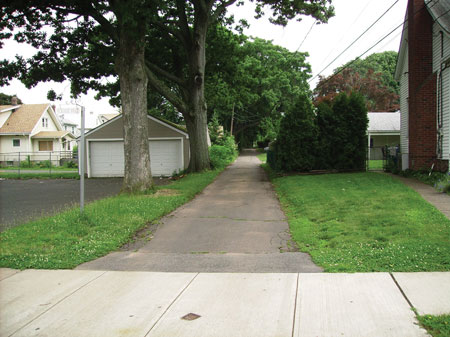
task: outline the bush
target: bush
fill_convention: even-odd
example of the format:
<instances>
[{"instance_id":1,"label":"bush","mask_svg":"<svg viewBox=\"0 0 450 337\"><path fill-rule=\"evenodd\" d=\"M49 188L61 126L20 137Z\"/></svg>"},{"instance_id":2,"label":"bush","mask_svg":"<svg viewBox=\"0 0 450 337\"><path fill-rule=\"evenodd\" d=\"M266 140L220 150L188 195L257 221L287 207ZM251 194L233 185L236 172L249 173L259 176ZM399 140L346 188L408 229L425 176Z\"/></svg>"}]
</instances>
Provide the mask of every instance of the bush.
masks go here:
<instances>
[{"instance_id":1,"label":"bush","mask_svg":"<svg viewBox=\"0 0 450 337\"><path fill-rule=\"evenodd\" d=\"M298 99L292 110L287 112L281 122L280 131L274 146L274 157L269 160L272 166L275 170L288 171L308 171L314 168L316 163L317 141L317 127L315 123L315 117L312 104L310 100L306 95L302 95Z\"/></svg>"},{"instance_id":2,"label":"bush","mask_svg":"<svg viewBox=\"0 0 450 337\"><path fill-rule=\"evenodd\" d=\"M63 167L68 168L78 168L78 166L76 162L72 160L71 160L64 162Z\"/></svg>"},{"instance_id":3,"label":"bush","mask_svg":"<svg viewBox=\"0 0 450 337\"><path fill-rule=\"evenodd\" d=\"M53 166L50 160L44 160L46 161L42 161L37 164L39 166L37 167L44 168L49 168L53 167Z\"/></svg>"},{"instance_id":4,"label":"bush","mask_svg":"<svg viewBox=\"0 0 450 337\"><path fill-rule=\"evenodd\" d=\"M33 162L31 160L30 156L28 155L26 160L20 162L20 167L23 168L31 168L35 166Z\"/></svg>"},{"instance_id":5,"label":"bush","mask_svg":"<svg viewBox=\"0 0 450 337\"><path fill-rule=\"evenodd\" d=\"M236 158L237 154L237 148L233 136L227 134L222 137L218 138L217 143L213 145L209 148L210 160L212 168L216 169L217 168L221 168L225 167L229 164Z\"/></svg>"}]
</instances>

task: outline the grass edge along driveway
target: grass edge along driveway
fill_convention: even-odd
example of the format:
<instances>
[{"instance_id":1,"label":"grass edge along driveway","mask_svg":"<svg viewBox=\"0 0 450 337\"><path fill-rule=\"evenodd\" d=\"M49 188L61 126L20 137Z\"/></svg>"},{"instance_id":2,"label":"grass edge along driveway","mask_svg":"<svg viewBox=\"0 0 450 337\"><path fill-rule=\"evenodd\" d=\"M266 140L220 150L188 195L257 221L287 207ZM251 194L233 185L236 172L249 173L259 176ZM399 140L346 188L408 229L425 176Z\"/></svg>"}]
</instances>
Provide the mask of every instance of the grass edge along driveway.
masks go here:
<instances>
[{"instance_id":1,"label":"grass edge along driveway","mask_svg":"<svg viewBox=\"0 0 450 337\"><path fill-rule=\"evenodd\" d=\"M293 238L297 243L301 251L309 253L315 263L323 267L326 272L381 272L446 271L450 270L450 220L422 198L418 193L389 176L381 173L359 173L277 177L271 174L272 181L288 220Z\"/></svg>"},{"instance_id":2,"label":"grass edge along driveway","mask_svg":"<svg viewBox=\"0 0 450 337\"><path fill-rule=\"evenodd\" d=\"M0 267L6 267L18 269L57 269L72 268L80 264L105 255L110 252L116 250L131 239L134 233L149 223L157 220L193 198L215 179L223 169L191 174L169 185L161 186L156 188L156 193L139 195L120 195L96 201L86 205L84 214L80 215L79 208L73 208L62 212L53 216L41 218L10 229L0 233Z\"/></svg>"}]
</instances>

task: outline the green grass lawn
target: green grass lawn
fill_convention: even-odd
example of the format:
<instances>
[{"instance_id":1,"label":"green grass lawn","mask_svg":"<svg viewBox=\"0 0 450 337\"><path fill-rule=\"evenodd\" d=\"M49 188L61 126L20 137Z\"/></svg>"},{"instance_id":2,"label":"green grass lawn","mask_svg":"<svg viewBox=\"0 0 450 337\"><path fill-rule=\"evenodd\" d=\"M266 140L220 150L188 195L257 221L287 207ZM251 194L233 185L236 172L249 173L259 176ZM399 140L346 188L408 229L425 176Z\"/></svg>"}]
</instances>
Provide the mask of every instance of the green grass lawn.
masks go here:
<instances>
[{"instance_id":1,"label":"green grass lawn","mask_svg":"<svg viewBox=\"0 0 450 337\"><path fill-rule=\"evenodd\" d=\"M369 163L369 170L383 170L383 160L370 160Z\"/></svg>"},{"instance_id":2,"label":"green grass lawn","mask_svg":"<svg viewBox=\"0 0 450 337\"><path fill-rule=\"evenodd\" d=\"M74 172L78 172L78 168L70 168L63 166L52 166L51 170L54 171L61 171ZM23 171L23 170L30 171L49 171L49 167L21 167L20 170ZM18 171L19 169L18 167L8 166L6 167L0 167L0 170L14 171Z\"/></svg>"},{"instance_id":3,"label":"green grass lawn","mask_svg":"<svg viewBox=\"0 0 450 337\"><path fill-rule=\"evenodd\" d=\"M267 159L267 153L260 153L262 154L258 154L257 156L259 160L263 163L266 163Z\"/></svg>"},{"instance_id":4,"label":"green grass lawn","mask_svg":"<svg viewBox=\"0 0 450 337\"><path fill-rule=\"evenodd\" d=\"M273 178L273 182L289 222L293 238L298 244L301 251L310 253L315 263L323 267L328 272L416 271L441 271L450 270L450 220L423 199L416 192L389 176L378 173L365 173L300 176Z\"/></svg>"},{"instance_id":5,"label":"green grass lawn","mask_svg":"<svg viewBox=\"0 0 450 337\"><path fill-rule=\"evenodd\" d=\"M23 269L27 268L48 269L72 268L84 262L95 259L115 250L131 239L135 232L185 203L211 183L221 170L215 170L202 173L191 174L169 185L157 187L157 193L144 195L121 195L97 201L86 205L84 214L80 215L79 208L74 208L63 212L54 216L42 218L10 229L0 234L0 267Z\"/></svg>"},{"instance_id":6,"label":"green grass lawn","mask_svg":"<svg viewBox=\"0 0 450 337\"><path fill-rule=\"evenodd\" d=\"M422 316L418 316L418 320L423 327L427 329L428 333L434 337L450 337L450 314L445 315L437 316L426 315Z\"/></svg>"}]
</instances>

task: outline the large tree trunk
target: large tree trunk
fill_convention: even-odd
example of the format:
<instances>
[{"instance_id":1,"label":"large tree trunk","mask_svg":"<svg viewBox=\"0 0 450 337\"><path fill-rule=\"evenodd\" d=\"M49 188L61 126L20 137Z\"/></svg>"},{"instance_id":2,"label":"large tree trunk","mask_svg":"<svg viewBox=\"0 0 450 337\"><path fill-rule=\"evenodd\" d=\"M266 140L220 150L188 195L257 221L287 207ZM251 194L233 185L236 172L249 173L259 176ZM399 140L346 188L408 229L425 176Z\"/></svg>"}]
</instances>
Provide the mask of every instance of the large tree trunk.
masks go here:
<instances>
[{"instance_id":1,"label":"large tree trunk","mask_svg":"<svg viewBox=\"0 0 450 337\"><path fill-rule=\"evenodd\" d=\"M207 119L207 107L204 95L205 73L205 66L206 60L205 56L206 42L206 36L208 25L208 16L206 12L196 17L195 27L193 39L193 43L189 52L189 88L188 92L189 110L184 116L190 140L190 156L189 172L199 172L210 168L210 160L207 140L208 136Z\"/></svg>"},{"instance_id":2,"label":"large tree trunk","mask_svg":"<svg viewBox=\"0 0 450 337\"><path fill-rule=\"evenodd\" d=\"M116 69L119 75L123 119L125 167L122 191L129 193L141 192L150 189L153 185L150 167L150 162L148 132L147 103L147 84L148 80L145 70L145 63L144 52L145 48L144 39L142 35L140 40L136 38L136 34L132 35L127 33L127 28L122 28L121 35L119 53L116 63Z\"/></svg>"}]
</instances>

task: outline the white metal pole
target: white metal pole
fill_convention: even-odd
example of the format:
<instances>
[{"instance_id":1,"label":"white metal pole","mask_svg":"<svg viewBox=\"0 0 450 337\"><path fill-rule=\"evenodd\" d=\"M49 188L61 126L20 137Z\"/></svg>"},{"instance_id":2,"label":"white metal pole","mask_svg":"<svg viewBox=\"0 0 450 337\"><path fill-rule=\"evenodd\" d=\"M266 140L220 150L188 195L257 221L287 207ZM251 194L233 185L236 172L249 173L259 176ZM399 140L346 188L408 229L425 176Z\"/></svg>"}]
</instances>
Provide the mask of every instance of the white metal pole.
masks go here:
<instances>
[{"instance_id":1,"label":"white metal pole","mask_svg":"<svg viewBox=\"0 0 450 337\"><path fill-rule=\"evenodd\" d=\"M81 127L80 150L79 154L80 176L80 213L83 213L84 209L85 189L84 183L85 184L84 180L85 176L85 110L84 106L81 106Z\"/></svg>"}]
</instances>

